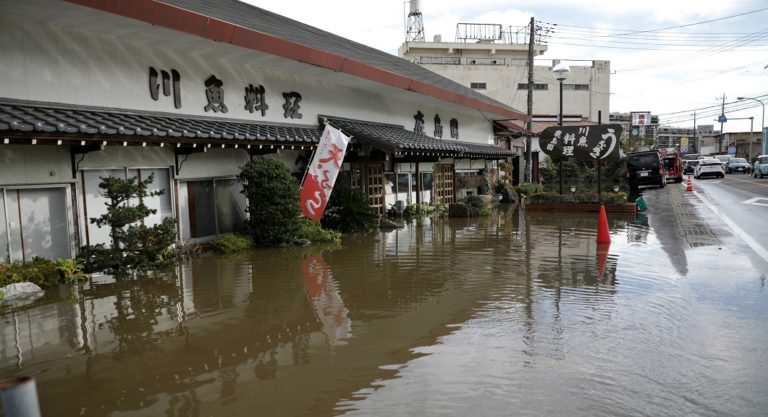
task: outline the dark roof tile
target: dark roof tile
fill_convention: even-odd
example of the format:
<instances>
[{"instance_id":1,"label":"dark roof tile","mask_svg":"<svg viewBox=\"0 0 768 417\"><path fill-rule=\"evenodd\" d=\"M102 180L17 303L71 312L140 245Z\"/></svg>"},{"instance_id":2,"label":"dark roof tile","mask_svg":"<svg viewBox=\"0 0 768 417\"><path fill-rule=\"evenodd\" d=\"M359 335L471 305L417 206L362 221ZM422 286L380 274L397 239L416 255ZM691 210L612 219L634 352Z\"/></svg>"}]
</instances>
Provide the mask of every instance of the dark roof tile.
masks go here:
<instances>
[{"instance_id":1,"label":"dark roof tile","mask_svg":"<svg viewBox=\"0 0 768 417\"><path fill-rule=\"evenodd\" d=\"M502 158L514 155L513 151L506 150L494 145L435 138L408 130L399 125L387 124L341 118L330 116L321 116L326 122L339 129L346 134L352 136L353 141L367 142L377 147L393 152L402 152L435 153L453 157Z\"/></svg>"},{"instance_id":2,"label":"dark roof tile","mask_svg":"<svg viewBox=\"0 0 768 417\"><path fill-rule=\"evenodd\" d=\"M183 138L256 140L268 138L275 141L315 144L319 141L320 134L315 126L280 125L242 121L227 121L218 119L172 115L160 113L95 108L23 101L10 101L0 103L0 131L11 131L77 134L85 138L89 135L133 135L158 138Z\"/></svg>"}]
</instances>

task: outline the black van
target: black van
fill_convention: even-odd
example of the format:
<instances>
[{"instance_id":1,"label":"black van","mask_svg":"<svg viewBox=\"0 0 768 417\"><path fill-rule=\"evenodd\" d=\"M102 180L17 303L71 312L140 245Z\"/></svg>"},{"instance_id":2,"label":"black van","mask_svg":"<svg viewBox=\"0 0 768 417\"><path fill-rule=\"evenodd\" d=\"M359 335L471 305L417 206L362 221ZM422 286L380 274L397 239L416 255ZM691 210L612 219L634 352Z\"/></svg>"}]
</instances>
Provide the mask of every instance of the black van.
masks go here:
<instances>
[{"instance_id":1,"label":"black van","mask_svg":"<svg viewBox=\"0 0 768 417\"><path fill-rule=\"evenodd\" d=\"M663 161L660 153L654 149L650 151L636 152L627 154L627 163L626 178L630 188L636 189L643 185L658 186L662 189L666 184Z\"/></svg>"}]
</instances>

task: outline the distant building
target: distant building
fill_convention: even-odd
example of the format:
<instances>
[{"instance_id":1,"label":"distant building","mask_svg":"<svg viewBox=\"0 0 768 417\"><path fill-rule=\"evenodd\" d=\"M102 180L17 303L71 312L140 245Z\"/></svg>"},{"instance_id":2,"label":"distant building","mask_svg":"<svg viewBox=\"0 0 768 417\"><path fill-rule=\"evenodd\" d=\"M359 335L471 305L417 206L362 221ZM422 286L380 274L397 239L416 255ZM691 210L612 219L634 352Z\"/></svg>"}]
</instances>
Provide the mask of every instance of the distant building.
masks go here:
<instances>
[{"instance_id":1,"label":"distant building","mask_svg":"<svg viewBox=\"0 0 768 417\"><path fill-rule=\"evenodd\" d=\"M432 42L404 42L399 49L399 56L512 107L518 109L527 109L529 32L527 26L503 28L501 24L480 24L458 23L455 41L444 42L441 35L435 35ZM563 118L565 124L588 122L608 122L610 79L610 61L566 61L570 68L570 74L563 84ZM554 59L543 65L534 65L533 132L535 134L556 123L559 112L559 83L550 70L561 61ZM524 135L525 126L508 124L512 139L507 142L510 133L499 129L496 139L498 145L514 150L522 157L525 147L524 139L513 140ZM542 56L548 47L536 38L533 50L534 56Z\"/></svg>"}]
</instances>

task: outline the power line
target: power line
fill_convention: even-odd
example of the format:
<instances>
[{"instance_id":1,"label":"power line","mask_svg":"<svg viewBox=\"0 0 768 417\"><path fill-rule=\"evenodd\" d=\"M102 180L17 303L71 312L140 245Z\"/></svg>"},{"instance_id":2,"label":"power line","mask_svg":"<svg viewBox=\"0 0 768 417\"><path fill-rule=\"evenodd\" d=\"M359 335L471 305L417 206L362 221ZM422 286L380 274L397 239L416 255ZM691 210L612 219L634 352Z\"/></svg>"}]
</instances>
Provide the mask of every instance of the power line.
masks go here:
<instances>
[{"instance_id":1,"label":"power line","mask_svg":"<svg viewBox=\"0 0 768 417\"><path fill-rule=\"evenodd\" d=\"M763 8L734 15L702 21L681 25L662 28L643 30L620 33L609 35L597 35L597 37L614 36L623 36L642 33L647 33L658 32L672 29L676 29L695 26L703 24L735 18L768 10L768 8ZM556 26L572 27L596 30L599 28L593 28L581 26L569 25L563 25L552 23L547 23Z\"/></svg>"}]
</instances>

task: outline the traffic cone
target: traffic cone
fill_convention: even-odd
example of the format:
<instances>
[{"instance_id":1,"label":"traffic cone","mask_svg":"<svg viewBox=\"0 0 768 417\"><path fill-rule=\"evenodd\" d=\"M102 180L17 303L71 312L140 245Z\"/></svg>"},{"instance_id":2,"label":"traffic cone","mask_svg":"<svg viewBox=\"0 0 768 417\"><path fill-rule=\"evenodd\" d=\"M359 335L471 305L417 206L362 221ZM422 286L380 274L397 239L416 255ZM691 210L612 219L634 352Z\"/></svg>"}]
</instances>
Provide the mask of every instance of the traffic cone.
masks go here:
<instances>
[{"instance_id":1,"label":"traffic cone","mask_svg":"<svg viewBox=\"0 0 768 417\"><path fill-rule=\"evenodd\" d=\"M597 243L610 243L611 241L607 218L605 209L604 205L601 205L599 215L599 223L597 235Z\"/></svg>"},{"instance_id":2,"label":"traffic cone","mask_svg":"<svg viewBox=\"0 0 768 417\"><path fill-rule=\"evenodd\" d=\"M686 192L691 192L693 191L693 187L691 177L691 175L689 175L687 185Z\"/></svg>"},{"instance_id":3,"label":"traffic cone","mask_svg":"<svg viewBox=\"0 0 768 417\"><path fill-rule=\"evenodd\" d=\"M598 243L596 251L597 255L598 267L598 276L601 280L604 275L607 258L610 246L610 243Z\"/></svg>"}]
</instances>

